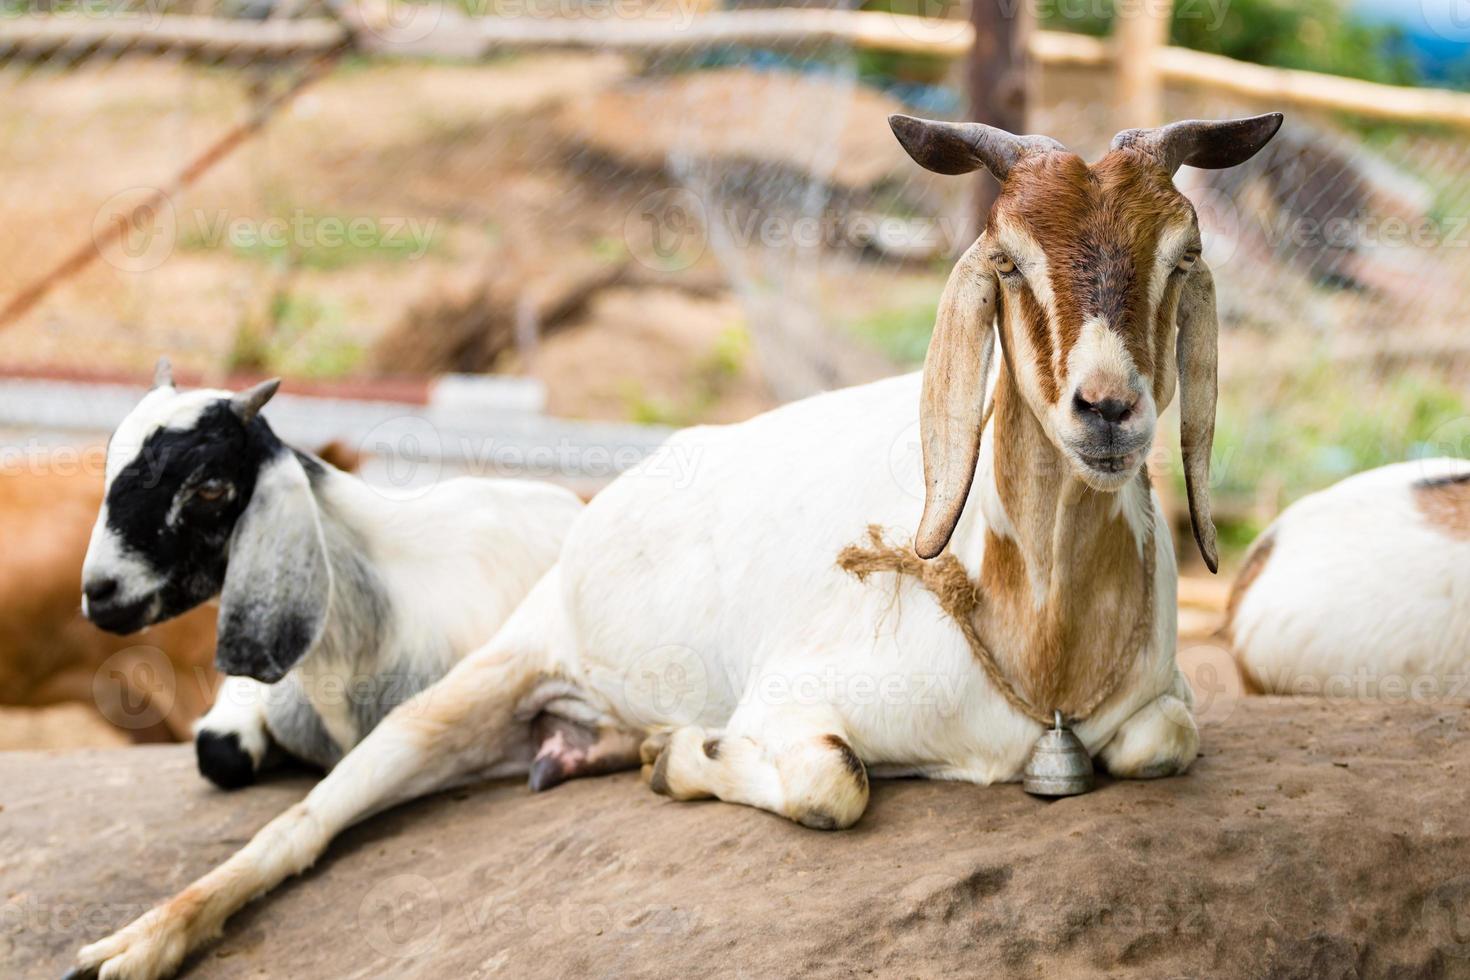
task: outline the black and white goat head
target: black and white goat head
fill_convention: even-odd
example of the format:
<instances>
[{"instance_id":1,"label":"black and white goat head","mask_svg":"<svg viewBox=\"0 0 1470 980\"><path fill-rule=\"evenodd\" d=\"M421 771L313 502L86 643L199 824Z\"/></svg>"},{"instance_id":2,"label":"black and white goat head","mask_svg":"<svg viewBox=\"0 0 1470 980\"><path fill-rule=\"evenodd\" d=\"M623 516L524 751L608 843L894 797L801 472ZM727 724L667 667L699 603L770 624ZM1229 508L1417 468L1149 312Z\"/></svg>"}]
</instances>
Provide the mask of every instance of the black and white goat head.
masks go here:
<instances>
[{"instance_id":1,"label":"black and white goat head","mask_svg":"<svg viewBox=\"0 0 1470 980\"><path fill-rule=\"evenodd\" d=\"M238 393L207 389L180 391L175 387L167 360L161 360L151 390L120 424L106 447L105 495L83 566L83 612L95 625L114 633L128 633L178 615L219 595L221 603L216 664L221 673L248 676L269 684L281 679L317 641L325 625L332 579L307 469L322 465L282 444L260 413L280 385L275 378Z\"/></svg>"}]
</instances>

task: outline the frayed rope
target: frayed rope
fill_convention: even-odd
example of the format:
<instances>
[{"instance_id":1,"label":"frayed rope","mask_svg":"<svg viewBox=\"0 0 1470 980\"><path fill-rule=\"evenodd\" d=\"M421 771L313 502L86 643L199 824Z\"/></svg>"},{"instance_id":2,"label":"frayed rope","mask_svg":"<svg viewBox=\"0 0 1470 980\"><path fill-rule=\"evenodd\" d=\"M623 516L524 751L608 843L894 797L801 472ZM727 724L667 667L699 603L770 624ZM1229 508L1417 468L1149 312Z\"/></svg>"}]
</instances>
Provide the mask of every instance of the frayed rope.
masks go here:
<instances>
[{"instance_id":1,"label":"frayed rope","mask_svg":"<svg viewBox=\"0 0 1470 980\"><path fill-rule=\"evenodd\" d=\"M890 572L915 578L936 598L944 612L953 619L991 683L1013 709L1047 727L1054 723L1053 713L1036 708L1019 694L982 641L975 625L975 614L981 603L980 592L958 559L948 550L929 562L919 558L912 548L889 543L879 525L869 525L867 529L869 548L849 544L838 553L837 566L865 583L873 573ZM1120 659L1144 641L1153 621L1154 537L1151 527L1144 546L1143 570L1145 597L1143 613L1135 623L1132 633L1120 651ZM1112 694L1127 671L1115 668L1107 674L1107 682L1072 721L1085 719Z\"/></svg>"},{"instance_id":2,"label":"frayed rope","mask_svg":"<svg viewBox=\"0 0 1470 980\"><path fill-rule=\"evenodd\" d=\"M868 525L869 548L848 544L838 555L837 566L864 582L875 572L887 572L914 577L936 598L944 612L953 619L993 685L1015 710L1048 727L1054 722L1051 714L1039 710L1022 698L1002 672L993 655L983 643L974 624L974 615L980 604L979 591L958 559L948 550L932 561L921 560L911 548L888 543L879 525Z\"/></svg>"}]
</instances>

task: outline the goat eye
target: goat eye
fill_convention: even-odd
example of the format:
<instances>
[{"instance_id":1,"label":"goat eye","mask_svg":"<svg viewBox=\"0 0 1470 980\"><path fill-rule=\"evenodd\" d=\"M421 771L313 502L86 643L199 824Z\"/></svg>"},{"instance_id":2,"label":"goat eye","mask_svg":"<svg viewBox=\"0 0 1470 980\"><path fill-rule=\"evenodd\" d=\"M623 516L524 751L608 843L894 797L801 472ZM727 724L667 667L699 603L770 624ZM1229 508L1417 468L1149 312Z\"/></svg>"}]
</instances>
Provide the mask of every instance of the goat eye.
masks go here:
<instances>
[{"instance_id":1,"label":"goat eye","mask_svg":"<svg viewBox=\"0 0 1470 980\"><path fill-rule=\"evenodd\" d=\"M1014 273L1016 269L1015 263L1008 256L998 255L993 260L993 264L997 272L1003 275L1008 275Z\"/></svg>"},{"instance_id":2,"label":"goat eye","mask_svg":"<svg viewBox=\"0 0 1470 980\"><path fill-rule=\"evenodd\" d=\"M1185 252L1176 265L1176 269L1180 271L1187 271L1193 268L1200 256L1199 252L1195 251Z\"/></svg>"},{"instance_id":3,"label":"goat eye","mask_svg":"<svg viewBox=\"0 0 1470 980\"><path fill-rule=\"evenodd\" d=\"M221 480L211 480L203 483L195 490L195 497L201 501L208 503L217 502L225 497L227 492L227 485Z\"/></svg>"}]
</instances>

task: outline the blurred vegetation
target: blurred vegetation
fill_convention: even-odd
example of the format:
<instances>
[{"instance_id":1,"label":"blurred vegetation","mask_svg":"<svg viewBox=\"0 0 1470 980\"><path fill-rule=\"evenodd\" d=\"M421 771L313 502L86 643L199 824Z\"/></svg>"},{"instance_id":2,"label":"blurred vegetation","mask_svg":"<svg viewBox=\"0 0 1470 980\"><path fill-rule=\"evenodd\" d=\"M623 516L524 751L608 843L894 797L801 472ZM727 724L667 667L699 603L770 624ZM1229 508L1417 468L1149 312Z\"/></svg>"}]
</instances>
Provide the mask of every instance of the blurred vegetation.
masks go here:
<instances>
[{"instance_id":1,"label":"blurred vegetation","mask_svg":"<svg viewBox=\"0 0 1470 980\"><path fill-rule=\"evenodd\" d=\"M1433 367L1404 368L1385 378L1367 366L1353 368L1320 356L1294 365L1287 379L1275 386L1237 383L1222 384L1217 420L1213 474L1215 495L1222 501L1221 537L1227 550L1246 546L1280 509L1308 493L1325 488L1354 473L1410 459L1447 455L1463 448L1446 440L1470 428L1470 397ZM1183 495L1182 471L1175 467L1177 490Z\"/></svg>"},{"instance_id":2,"label":"blurred vegetation","mask_svg":"<svg viewBox=\"0 0 1470 980\"><path fill-rule=\"evenodd\" d=\"M360 366L366 354L366 348L350 334L348 313L339 303L298 292L282 290L274 296L265 315L260 320L244 322L237 328L228 368L235 371L279 373L296 377L331 378L345 376Z\"/></svg>"},{"instance_id":3,"label":"blurred vegetation","mask_svg":"<svg viewBox=\"0 0 1470 980\"><path fill-rule=\"evenodd\" d=\"M751 351L750 338L743 325L732 325L720 333L711 351L700 360L691 377L690 390L684 398L677 401L647 396L636 382L629 382L623 386L622 396L627 406L629 420L635 423L681 427L700 423L745 366Z\"/></svg>"},{"instance_id":4,"label":"blurred vegetation","mask_svg":"<svg viewBox=\"0 0 1470 980\"><path fill-rule=\"evenodd\" d=\"M1171 44L1254 63L1280 67L1315 71L1391 84L1422 84L1417 64L1407 55L1402 30L1390 25L1368 25L1355 18L1339 0L1176 0L1171 27ZM1053 3L1040 5L1043 27L1101 36L1110 32L1116 0L1098 0L1092 3Z\"/></svg>"}]
</instances>

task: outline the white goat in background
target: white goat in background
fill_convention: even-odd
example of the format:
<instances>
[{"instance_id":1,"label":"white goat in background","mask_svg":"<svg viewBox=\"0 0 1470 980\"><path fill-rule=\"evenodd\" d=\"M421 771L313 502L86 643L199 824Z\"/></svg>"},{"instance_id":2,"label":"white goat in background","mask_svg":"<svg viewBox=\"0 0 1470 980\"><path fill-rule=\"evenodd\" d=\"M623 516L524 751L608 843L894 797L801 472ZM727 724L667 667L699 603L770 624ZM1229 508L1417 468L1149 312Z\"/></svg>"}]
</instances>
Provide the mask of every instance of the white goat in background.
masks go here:
<instances>
[{"instance_id":1,"label":"white goat in background","mask_svg":"<svg viewBox=\"0 0 1470 980\"><path fill-rule=\"evenodd\" d=\"M123 929L79 952L78 973L145 979L170 973L241 905L313 863L336 833L373 812L434 790L505 770L532 755L564 776L640 762L636 739L653 789L678 799L716 798L766 809L815 828L845 828L859 819L868 801L868 771L987 783L1016 779L1043 727L991 681L956 623L912 576L859 579L837 568L836 557L875 524L914 541L925 559L945 552L961 563L982 596L974 627L1015 690L1040 712L1080 713L1075 732L1114 776L1145 778L1184 772L1198 752L1189 690L1175 663L1175 560L1166 521L1142 471L1159 413L1181 385L1184 451L1196 536L1209 564L1216 562L1207 483L1215 403L1216 326L1213 279L1202 263L1195 210L1171 182L1178 166L1228 167L1249 159L1277 132L1281 116L1184 124L1120 134L1109 153L1091 166L1051 139L894 116L893 130L920 165L949 175L985 168L1003 183L986 231L961 258L943 295L924 373L805 399L735 426L691 428L661 450L698 462L689 486L670 481L659 453L597 496L574 525L560 559L491 642L385 720L314 789L221 866Z\"/></svg>"},{"instance_id":2,"label":"white goat in background","mask_svg":"<svg viewBox=\"0 0 1470 980\"><path fill-rule=\"evenodd\" d=\"M1462 701L1470 696L1470 461L1445 458L1402 463L1359 474L1293 503L1257 538L1236 581L1230 601L1227 627L1247 687L1266 693L1316 695L1347 699L1443 698Z\"/></svg>"},{"instance_id":3,"label":"white goat in background","mask_svg":"<svg viewBox=\"0 0 1470 980\"><path fill-rule=\"evenodd\" d=\"M417 500L394 500L316 457L283 445L259 412L279 384L272 380L245 392L176 389L165 359L150 391L119 425L107 448L105 495L83 566L83 610L95 624L125 634L180 614L219 595L216 665L225 676L211 711L195 725L200 772L225 789L246 785L280 753L329 769L395 707L439 679L460 658L492 636L554 560L581 504L574 494L555 486L523 481L471 479L448 480Z\"/></svg>"}]
</instances>

